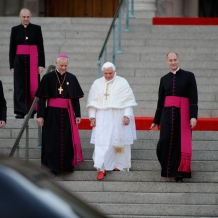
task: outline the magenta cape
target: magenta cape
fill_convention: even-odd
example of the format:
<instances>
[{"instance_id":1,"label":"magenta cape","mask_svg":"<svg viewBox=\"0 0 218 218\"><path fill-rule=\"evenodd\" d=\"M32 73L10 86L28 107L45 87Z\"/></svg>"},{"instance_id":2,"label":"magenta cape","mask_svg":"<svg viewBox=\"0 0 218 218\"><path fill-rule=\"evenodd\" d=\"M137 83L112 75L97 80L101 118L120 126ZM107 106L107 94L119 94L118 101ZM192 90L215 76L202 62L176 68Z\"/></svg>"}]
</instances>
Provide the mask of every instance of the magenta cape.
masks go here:
<instances>
[{"instance_id":1,"label":"magenta cape","mask_svg":"<svg viewBox=\"0 0 218 218\"><path fill-rule=\"evenodd\" d=\"M84 160L82 152L82 148L80 138L79 133L75 120L74 113L71 101L71 99L55 98L50 98L48 101L48 106L68 109L69 116L71 125L72 139L72 143L74 151L74 157L72 161L73 166L78 166L79 162L78 161L78 158L80 162L83 162Z\"/></svg>"},{"instance_id":2,"label":"magenta cape","mask_svg":"<svg viewBox=\"0 0 218 218\"><path fill-rule=\"evenodd\" d=\"M36 91L38 87L38 50L36 45L17 45L16 54L21 55L25 55L25 54L30 56L30 91L31 105L33 101L34 100ZM34 109L37 110L37 104Z\"/></svg>"},{"instance_id":3,"label":"magenta cape","mask_svg":"<svg viewBox=\"0 0 218 218\"><path fill-rule=\"evenodd\" d=\"M180 165L178 169L178 171L183 172L191 172L191 167L192 147L192 143L191 130L190 123L189 100L188 98L173 96L166 96L165 100L164 107L170 107L174 106L180 108L181 128L181 160ZM171 119L174 120L174 117Z\"/></svg>"}]
</instances>

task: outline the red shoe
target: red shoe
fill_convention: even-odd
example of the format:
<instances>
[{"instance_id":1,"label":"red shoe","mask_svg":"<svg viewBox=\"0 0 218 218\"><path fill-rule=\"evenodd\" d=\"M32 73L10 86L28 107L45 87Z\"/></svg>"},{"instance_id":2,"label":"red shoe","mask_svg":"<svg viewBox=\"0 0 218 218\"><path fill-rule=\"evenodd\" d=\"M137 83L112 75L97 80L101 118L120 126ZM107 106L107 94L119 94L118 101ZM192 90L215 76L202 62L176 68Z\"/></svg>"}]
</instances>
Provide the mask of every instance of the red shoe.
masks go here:
<instances>
[{"instance_id":1,"label":"red shoe","mask_svg":"<svg viewBox=\"0 0 218 218\"><path fill-rule=\"evenodd\" d=\"M114 168L113 171L121 171L117 168Z\"/></svg>"},{"instance_id":2,"label":"red shoe","mask_svg":"<svg viewBox=\"0 0 218 218\"><path fill-rule=\"evenodd\" d=\"M97 180L103 180L104 178L105 175L106 177L106 171L99 171L98 175L97 176Z\"/></svg>"}]
</instances>

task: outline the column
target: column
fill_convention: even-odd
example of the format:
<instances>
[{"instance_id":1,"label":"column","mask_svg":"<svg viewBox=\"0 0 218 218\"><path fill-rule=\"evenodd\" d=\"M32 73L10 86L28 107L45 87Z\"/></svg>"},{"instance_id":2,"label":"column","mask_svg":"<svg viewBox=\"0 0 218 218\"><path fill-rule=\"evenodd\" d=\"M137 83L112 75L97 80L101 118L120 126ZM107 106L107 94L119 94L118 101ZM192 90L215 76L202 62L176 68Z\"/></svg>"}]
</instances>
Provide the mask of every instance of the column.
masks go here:
<instances>
[{"instance_id":1,"label":"column","mask_svg":"<svg viewBox=\"0 0 218 218\"><path fill-rule=\"evenodd\" d=\"M155 16L156 8L156 0L134 0L135 4L134 8L135 10L135 14L136 18L151 18Z\"/></svg>"},{"instance_id":2,"label":"column","mask_svg":"<svg viewBox=\"0 0 218 218\"><path fill-rule=\"evenodd\" d=\"M5 16L19 16L19 14L21 7L20 9L21 5L21 1L19 0L8 0L6 1L5 2L5 6L4 4L5 10Z\"/></svg>"},{"instance_id":3,"label":"column","mask_svg":"<svg viewBox=\"0 0 218 218\"><path fill-rule=\"evenodd\" d=\"M5 12L5 0L0 0L0 16L4 16Z\"/></svg>"},{"instance_id":4,"label":"column","mask_svg":"<svg viewBox=\"0 0 218 218\"><path fill-rule=\"evenodd\" d=\"M198 8L199 10L199 1L197 0L184 0L185 5L184 6L184 17L199 17Z\"/></svg>"},{"instance_id":5,"label":"column","mask_svg":"<svg viewBox=\"0 0 218 218\"><path fill-rule=\"evenodd\" d=\"M173 17L173 0L156 0L156 5L157 9L156 14L157 17Z\"/></svg>"},{"instance_id":6,"label":"column","mask_svg":"<svg viewBox=\"0 0 218 218\"><path fill-rule=\"evenodd\" d=\"M183 8L184 4L184 1L182 0L174 0L173 3L173 17L183 17L184 15L184 6Z\"/></svg>"},{"instance_id":7,"label":"column","mask_svg":"<svg viewBox=\"0 0 218 218\"><path fill-rule=\"evenodd\" d=\"M33 17L38 17L39 15L39 0L23 0L23 7L28 8L30 10Z\"/></svg>"}]
</instances>

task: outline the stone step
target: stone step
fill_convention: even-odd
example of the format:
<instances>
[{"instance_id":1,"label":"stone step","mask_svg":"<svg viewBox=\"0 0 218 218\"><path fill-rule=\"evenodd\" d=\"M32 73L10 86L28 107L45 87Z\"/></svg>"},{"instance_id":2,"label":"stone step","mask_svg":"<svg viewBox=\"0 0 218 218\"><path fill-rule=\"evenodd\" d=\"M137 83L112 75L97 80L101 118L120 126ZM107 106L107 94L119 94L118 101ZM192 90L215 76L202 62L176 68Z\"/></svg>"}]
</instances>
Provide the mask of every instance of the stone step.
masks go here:
<instances>
[{"instance_id":1,"label":"stone step","mask_svg":"<svg viewBox=\"0 0 218 218\"><path fill-rule=\"evenodd\" d=\"M217 46L218 44L218 40L216 39L204 40L206 39L173 39L175 40L169 39L145 39L145 42L146 46L164 46L162 45L166 46L164 47L171 46L169 47L174 46L178 47L178 50L181 47L185 48L186 47L201 47L208 48L212 47L213 48ZM218 28L217 31L218 33Z\"/></svg>"},{"instance_id":2,"label":"stone step","mask_svg":"<svg viewBox=\"0 0 218 218\"><path fill-rule=\"evenodd\" d=\"M0 131L1 136L0 137L9 138L15 138L17 133L23 124L24 120L21 120L9 117L7 121L7 124L5 128ZM217 141L217 137L218 133L217 131L193 131L192 135L193 141L198 141L201 143L206 143L205 145L205 147L208 142L206 141ZM137 131L137 140L158 140L159 138L159 131L155 133L154 133L150 131ZM80 137L83 138L90 139L91 134L91 130L80 130ZM29 126L30 130L33 129L37 130L38 128L35 119L30 119L29 122ZM6 137L5 135L8 131L10 128L10 131L14 131L16 132L12 133L14 132L10 132L11 133L7 135L11 137Z\"/></svg>"},{"instance_id":3,"label":"stone step","mask_svg":"<svg viewBox=\"0 0 218 218\"><path fill-rule=\"evenodd\" d=\"M175 180L174 179L162 178L160 175L160 171L146 171L142 171L116 172L107 172L107 176L105 177L104 181L114 181L133 182L164 182L175 182ZM70 181L92 181L96 180L97 173L94 171L76 171L73 173L68 173L60 175L58 175L59 180ZM202 183L200 182L217 183L218 181L218 172L193 172L192 175L192 179L184 179L185 184L186 183L193 183L191 182L197 183L195 182Z\"/></svg>"},{"instance_id":4,"label":"stone step","mask_svg":"<svg viewBox=\"0 0 218 218\"><path fill-rule=\"evenodd\" d=\"M90 39L73 38L72 40L72 38L61 40L61 37L57 36L56 38L44 38L44 45L48 46L62 46L66 45L70 47L78 47L85 46L86 48L90 46L90 47L95 46L99 48L99 53L104 41L105 37L102 37L102 39L94 39L88 38ZM122 41L122 45L125 46L125 45L134 46L145 46L145 40L133 39L123 39ZM9 42L8 38L2 39L0 45L5 45L9 44ZM107 45L111 47L112 47L112 42L113 41L109 40Z\"/></svg>"},{"instance_id":5,"label":"stone step","mask_svg":"<svg viewBox=\"0 0 218 218\"><path fill-rule=\"evenodd\" d=\"M121 34L122 35L122 39L139 39L143 40L144 39L148 40L152 39L161 40L172 40L170 41L179 40L217 40L216 35L215 33L203 32L199 32L191 33L185 32L181 33L181 32L170 33L166 32L161 34L151 33L150 31L142 34L141 32L133 32L129 33L125 32L123 27ZM45 28L43 23L42 26L42 30L43 38L46 39L52 38L69 39L83 38L84 39L102 39L104 40L106 36L106 32L104 31L98 30L100 31L88 30L84 29L83 31L72 31L71 28L69 30L65 30L61 32L59 32L56 30L48 30L46 25ZM0 38L5 39L9 40L9 38L11 31L11 25L10 27L6 29L0 23L0 27L5 29L4 31L0 32Z\"/></svg>"},{"instance_id":6,"label":"stone step","mask_svg":"<svg viewBox=\"0 0 218 218\"><path fill-rule=\"evenodd\" d=\"M144 92L144 93L148 92L153 85L153 89L149 92L154 92L153 95L158 95L158 90L160 79L161 78L156 76L152 77L144 77L136 76L138 77L130 76L126 76L125 78L130 84L134 92ZM218 77L211 77L211 78L200 76L202 77L196 77L197 85L198 83L199 93L199 97L204 93L211 93L215 95L217 95L218 88L217 88L216 84L218 81ZM77 75L78 80L80 83L84 91L89 91L92 84L97 78L97 70L96 72L96 76L90 76L88 77ZM12 96L14 87L13 86L13 77L10 75L1 75L1 82L2 80L4 90L9 91L9 93L4 93L5 95ZM146 86L142 85L145 84Z\"/></svg>"},{"instance_id":7,"label":"stone step","mask_svg":"<svg viewBox=\"0 0 218 218\"><path fill-rule=\"evenodd\" d=\"M156 150L156 146L158 141L158 139L154 140L153 138L152 140L146 139L139 139L134 141L134 143L131 148L132 148L132 151L142 150L152 152ZM218 151L218 148L217 141L213 140L214 141L203 141L193 140L192 146L193 152L197 152L204 151L208 152L211 151ZM81 139L83 150L89 151L90 150L94 150L94 145L90 144L90 140L91 136L88 138L83 138L81 135ZM15 138L7 138L5 137L3 142L1 142L1 148L9 148L11 144L12 145L13 145L16 139L16 135ZM30 138L29 141L29 148L34 148L39 145L38 144L38 137L36 138ZM26 132L24 132L23 137L20 142L20 148L25 148L26 143L25 139L26 135ZM38 133L38 129L37 128L32 130ZM6 125L6 128L8 129ZM3 134L2 137L3 139Z\"/></svg>"},{"instance_id":8,"label":"stone step","mask_svg":"<svg viewBox=\"0 0 218 218\"><path fill-rule=\"evenodd\" d=\"M197 183L193 182L193 183L188 182L180 183L176 183L170 179L165 182L140 182L134 181L136 182L118 181L97 181L99 182L93 181L63 181L62 182L60 178L56 178L56 182L61 185L65 188L72 192L86 192L90 191L95 192L121 192L128 193L128 192L143 193L194 193L217 194L218 187L218 183Z\"/></svg>"},{"instance_id":9,"label":"stone step","mask_svg":"<svg viewBox=\"0 0 218 218\"><path fill-rule=\"evenodd\" d=\"M172 215L175 216L182 216L203 217L207 216L212 217L217 217L218 215L217 205L179 205L157 204L119 204L119 206L116 204L105 204L100 203L96 204L90 204L99 209L101 210L108 215L110 215L113 217L116 215L123 215L121 216L128 215L143 215L143 217L152 215L153 216L159 216L160 213L164 216Z\"/></svg>"},{"instance_id":10,"label":"stone step","mask_svg":"<svg viewBox=\"0 0 218 218\"><path fill-rule=\"evenodd\" d=\"M137 116L144 116L148 117L148 116L154 116L156 105L157 107L157 102L151 100L147 102L143 101L137 101L137 105L138 104L136 109L134 109L136 117ZM217 108L218 110L217 103L218 102L211 102L209 105L208 102L199 102L198 106L200 107L200 110L198 111L199 115L199 117L205 117L201 115L204 114L204 112L212 113L214 111L216 116L217 112ZM143 114L138 113L136 114L137 111L142 111L142 113L147 111L148 109L152 111L152 114L150 115L150 113L148 114L145 113ZM86 104L84 101L84 105L81 101L81 107L84 107L85 109ZM201 114L201 111L202 109L203 113Z\"/></svg>"},{"instance_id":11,"label":"stone step","mask_svg":"<svg viewBox=\"0 0 218 218\"><path fill-rule=\"evenodd\" d=\"M91 41L92 38L97 39L104 40L106 36L106 35L99 31L97 32L92 30L88 31L84 30L85 31L71 31L71 29L67 31L58 32L57 30L45 30L47 29L43 30L42 31L44 42L46 45L45 40L51 39L55 39L59 38L60 40L59 42L63 41L63 39L88 39ZM11 30L4 30L4 31L0 33L0 35L3 40L7 40L7 43L9 43L9 39L8 37L10 36ZM126 36L124 37L130 39L132 38L127 35L129 34L122 34ZM3 42L0 43L3 44ZM0 26L1 28L1 24ZM102 34L99 34L100 33Z\"/></svg>"},{"instance_id":12,"label":"stone step","mask_svg":"<svg viewBox=\"0 0 218 218\"><path fill-rule=\"evenodd\" d=\"M32 17L31 22L40 25L46 29L47 26L55 26L53 27L60 25L74 25L72 26L79 25L104 25L109 27L112 21L112 18L81 18L83 17L78 18L74 17L72 18L58 18L46 17L46 19L41 17ZM3 17L1 20L0 25L8 27L8 26L11 27L15 25L19 25L19 22L17 17ZM150 26L152 22L153 21L149 18L145 18L141 19L137 18L137 22L135 19L130 19L129 23L132 25L140 24L145 26L149 25ZM126 21L124 20L126 19L122 19L122 25L124 25Z\"/></svg>"},{"instance_id":13,"label":"stone step","mask_svg":"<svg viewBox=\"0 0 218 218\"><path fill-rule=\"evenodd\" d=\"M159 85L160 79L159 77L135 77L127 76L126 79L130 83L132 88L132 85L156 85L156 89L157 89ZM215 87L218 82L218 77L213 78L215 77L210 78L206 77L196 77L196 81L199 87L204 86L210 85ZM85 84L89 84L90 88L91 86L91 84L97 79L96 76L84 77L77 76L79 81L82 87ZM2 74L1 79L4 85L4 83L9 83L13 84L13 77L10 75L3 75ZM159 90L156 90L156 94L158 91ZM217 90L218 92L218 87ZM217 94L216 92L215 94ZM75 64L76 66L76 63ZM12 88L13 90L13 87Z\"/></svg>"},{"instance_id":14,"label":"stone step","mask_svg":"<svg viewBox=\"0 0 218 218\"><path fill-rule=\"evenodd\" d=\"M92 23L93 24L97 23L100 24L109 25L112 19L113 18L74 18L76 17L70 18L58 18L46 17L46 19L43 17L32 17L31 20L32 23L38 23L38 25L48 24L49 25L65 24L84 24L84 23L88 24ZM2 25L5 24L10 25L8 24L14 25L19 24L18 19L17 17L4 17L0 20L0 24ZM145 19L148 20L150 19ZM150 20L151 22L151 19Z\"/></svg>"},{"instance_id":15,"label":"stone step","mask_svg":"<svg viewBox=\"0 0 218 218\"><path fill-rule=\"evenodd\" d=\"M218 151L218 149L217 140L200 141L197 139L193 139L192 147L193 151ZM157 146L158 139L148 139L144 138L146 139L139 139L135 140L133 145L131 146L132 150L139 150L137 149L144 150L150 150L152 151L156 149L156 144ZM94 145L90 143L91 131L89 137L83 137L81 133L81 140L83 149L94 149ZM0 140L1 148L8 148L8 145L13 145L16 139L14 138L1 138ZM30 148L34 148L39 145L38 144L38 138L30 138L29 141L29 146ZM20 143L19 143L21 148L24 148L26 143L25 139L21 139ZM7 124L5 128L5 129L9 129L11 128L7 126L11 124ZM36 128L33 130L38 133L38 129ZM80 133L83 131L79 129ZM24 131L24 137L22 138L25 138L25 133ZM193 132L193 135L195 135L195 132Z\"/></svg>"},{"instance_id":16,"label":"stone step","mask_svg":"<svg viewBox=\"0 0 218 218\"><path fill-rule=\"evenodd\" d=\"M137 54L139 53L144 54L148 54L157 53L164 54L163 59L164 60L168 52L173 51L177 52L180 58L181 58L180 53L185 54L202 54L206 53L215 54L217 50L217 48L206 48L202 46L203 47L194 47L190 46L189 48L184 47L184 48L182 47L178 49L178 47L176 46L166 46L163 45L159 46L155 46L137 47L138 46L132 47L126 47L123 50L124 53L132 53ZM199 66L196 66L196 69L202 69L197 67Z\"/></svg>"},{"instance_id":17,"label":"stone step","mask_svg":"<svg viewBox=\"0 0 218 218\"><path fill-rule=\"evenodd\" d=\"M158 99L158 95L157 93L153 93L145 94L145 90L138 90L138 92L135 91L135 87L133 86L132 88L133 90L136 101L136 102L140 101L144 101L147 103L150 101L156 101L156 103ZM218 93L202 93L200 92L198 96L199 104L201 106L200 104L202 103L209 102L217 102L218 100ZM13 108L13 92L11 91L4 93L5 99L7 99L7 106L10 107L12 106ZM84 91L85 96L81 99L81 101L86 102L88 97L88 94L87 90L86 92ZM83 78L82 78L78 78L79 82L80 80L82 85L84 80ZM129 80L131 80L130 78ZM91 88L91 85L90 86ZM217 90L218 92L218 89Z\"/></svg>"},{"instance_id":18,"label":"stone step","mask_svg":"<svg viewBox=\"0 0 218 218\"><path fill-rule=\"evenodd\" d=\"M131 72L134 72L136 77L140 77L139 76L143 77L147 77L151 76L154 77L156 76L160 78L162 76L168 73L169 71L170 70L166 68L161 69L157 69L147 68L149 69L145 68L147 69L138 69L132 70L131 68ZM217 77L217 71L214 69L208 69L206 74L204 69L196 69L192 72L194 73L196 77L205 77L206 75L210 77ZM124 69L125 71L126 69L121 68L119 74L122 73L123 73ZM148 55L143 55L146 56L148 57ZM181 58L184 58L185 54L184 56ZM142 54L141 56L143 56ZM119 55L118 57L120 57ZM155 57L154 55L153 57Z\"/></svg>"},{"instance_id":19,"label":"stone step","mask_svg":"<svg viewBox=\"0 0 218 218\"><path fill-rule=\"evenodd\" d=\"M206 25L195 25L197 26L193 25L190 26L186 25L151 25L151 33L159 34L161 31L161 34L163 34L167 32L168 34L175 33L177 33L176 32L181 34L186 33L192 34L193 33L205 33L210 32L210 34L214 34L218 32L218 27L213 25L212 26Z\"/></svg>"},{"instance_id":20,"label":"stone step","mask_svg":"<svg viewBox=\"0 0 218 218\"><path fill-rule=\"evenodd\" d=\"M142 170L151 171L159 171L160 173L161 168L159 162L156 160L131 160L131 167L130 171L144 171ZM218 165L218 161L212 161L208 160L210 161L192 161L192 168L193 172L216 172L217 170ZM81 163L79 166L75 167L75 171L96 171L96 170L93 166L95 165L94 164L92 160L85 160L85 162ZM29 159L30 162L40 166L41 164L41 160L39 159Z\"/></svg>"},{"instance_id":21,"label":"stone step","mask_svg":"<svg viewBox=\"0 0 218 218\"><path fill-rule=\"evenodd\" d=\"M108 215L108 217L119 218L169 218L169 216L160 216L162 215L151 216L147 215L149 216L141 215ZM170 216L170 218L193 218L193 216ZM211 218L207 216L208 217L202 216L200 217L203 218Z\"/></svg>"},{"instance_id":22,"label":"stone step","mask_svg":"<svg viewBox=\"0 0 218 218\"><path fill-rule=\"evenodd\" d=\"M156 107L156 103L154 102L150 102L148 101L146 105L140 104L140 108L138 105L138 107L134 109L134 113L136 117L143 117L141 116L149 117L153 117L155 112L155 109L150 107L150 105ZM198 117L201 118L214 118L218 117L218 111L217 109L213 109L209 108L208 110L208 104L204 104L206 105L205 109L199 109L198 113ZM81 108L81 113L82 117L87 118L88 116L88 112L86 108L85 109L86 103L85 103L81 106L84 106L84 108ZM13 107L9 107L7 111L7 114L8 118L14 118L14 109Z\"/></svg>"},{"instance_id":23,"label":"stone step","mask_svg":"<svg viewBox=\"0 0 218 218\"><path fill-rule=\"evenodd\" d=\"M139 149L135 150L133 149L131 153L131 159L134 160L145 160L143 161L151 160L155 160L157 159L156 154L156 150L143 150ZM218 151L194 151L193 153L192 160L195 161L218 161ZM41 155L41 150L33 148L29 148L29 158L34 159L40 159ZM85 160L91 160L93 155L93 149L83 149L83 156ZM6 148L1 148L0 150L2 154L9 154L11 150L13 145L10 146L12 147ZM19 157L21 158L25 158L25 153L26 149L22 148L20 149L19 150Z\"/></svg>"},{"instance_id":24,"label":"stone step","mask_svg":"<svg viewBox=\"0 0 218 218\"><path fill-rule=\"evenodd\" d=\"M202 47L202 44L204 44L204 48L216 48L218 44L218 40L212 39L208 41L203 39L199 40L192 39L194 40L186 39L187 40L181 39L176 39L172 40L168 39L164 39L160 40L156 39L124 39L126 38L122 39L122 46L127 46L132 47L139 46L143 47L148 46L162 46L164 45L165 47L172 46L183 47L181 48L193 46L194 47ZM87 38L89 39L79 38L67 38L61 37L57 35L56 37L49 37L49 36L44 38L44 45L49 46L47 45L54 46L64 46L66 45L70 47L78 47L82 46L89 47L95 46L99 48L99 52L104 42L105 36L104 37L103 35L101 39L95 39ZM7 45L10 43L9 42L8 38L4 38L3 40L2 38L0 45ZM110 39L107 43L108 47L112 47L112 42ZM64 38L64 40L60 39Z\"/></svg>"},{"instance_id":25,"label":"stone step","mask_svg":"<svg viewBox=\"0 0 218 218\"><path fill-rule=\"evenodd\" d=\"M76 194L84 200L89 203L96 203L107 204L113 202L113 204L159 204L180 205L213 205L217 205L217 193L212 193L208 194L204 193L156 193L150 193L120 192L109 192L103 191L105 192L81 192Z\"/></svg>"},{"instance_id":26,"label":"stone step","mask_svg":"<svg viewBox=\"0 0 218 218\"><path fill-rule=\"evenodd\" d=\"M152 68L140 69L118 68L117 70L117 74L126 78L127 77L131 76L140 77L158 77L158 79L169 72L169 70L165 65L165 69L163 65L163 68L157 69ZM82 76L89 77L89 76L93 77L98 78L98 74L97 65L88 69L89 68L72 68L70 65L68 71L76 75L77 76ZM217 71L214 69L207 69L207 73L205 73L205 70L201 69L195 69L193 71L196 77L207 77L212 78L210 77L216 78L217 76ZM9 66L7 67L2 67L1 76L11 76L7 78L12 78L13 78L13 75L8 73L10 73ZM9 82L13 85L13 80L9 79L9 81L5 81L4 85L4 89ZM125 59L124 55L118 55L118 60L121 56L122 58L120 59ZM43 74L40 75L44 75L47 69L48 68L46 68ZM54 56L54 60L55 60L56 56L55 54ZM76 58L75 56L75 60L81 60ZM50 64L54 65L54 61ZM6 88L14 88L10 86ZM96 59L92 58L93 62ZM90 80L90 85L93 81ZM72 53L72 59L74 55ZM130 59L131 61L131 57L130 55ZM69 56L71 56L70 53ZM201 90L198 91L201 92ZM163 62L165 61L164 59Z\"/></svg>"}]
</instances>

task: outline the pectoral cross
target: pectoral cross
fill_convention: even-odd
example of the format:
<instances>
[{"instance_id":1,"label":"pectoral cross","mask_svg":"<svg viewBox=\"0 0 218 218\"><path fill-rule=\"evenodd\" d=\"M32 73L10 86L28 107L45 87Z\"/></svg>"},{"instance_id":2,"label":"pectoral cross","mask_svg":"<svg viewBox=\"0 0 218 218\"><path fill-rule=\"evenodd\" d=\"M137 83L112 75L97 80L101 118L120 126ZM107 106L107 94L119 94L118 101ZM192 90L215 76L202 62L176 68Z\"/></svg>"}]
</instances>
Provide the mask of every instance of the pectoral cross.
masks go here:
<instances>
[{"instance_id":1,"label":"pectoral cross","mask_svg":"<svg viewBox=\"0 0 218 218\"><path fill-rule=\"evenodd\" d=\"M106 101L108 96L109 96L108 89L108 82L106 88L106 93L103 95L106 97Z\"/></svg>"},{"instance_id":2,"label":"pectoral cross","mask_svg":"<svg viewBox=\"0 0 218 218\"><path fill-rule=\"evenodd\" d=\"M107 101L107 98L109 95L106 90L106 93L104 95L106 98Z\"/></svg>"},{"instance_id":3,"label":"pectoral cross","mask_svg":"<svg viewBox=\"0 0 218 218\"><path fill-rule=\"evenodd\" d=\"M61 86L60 87L59 89L58 87L59 93L60 95L63 90Z\"/></svg>"}]
</instances>

